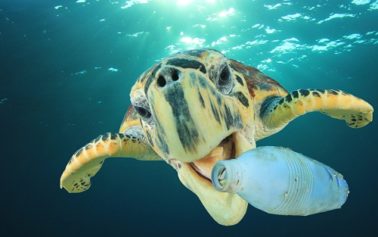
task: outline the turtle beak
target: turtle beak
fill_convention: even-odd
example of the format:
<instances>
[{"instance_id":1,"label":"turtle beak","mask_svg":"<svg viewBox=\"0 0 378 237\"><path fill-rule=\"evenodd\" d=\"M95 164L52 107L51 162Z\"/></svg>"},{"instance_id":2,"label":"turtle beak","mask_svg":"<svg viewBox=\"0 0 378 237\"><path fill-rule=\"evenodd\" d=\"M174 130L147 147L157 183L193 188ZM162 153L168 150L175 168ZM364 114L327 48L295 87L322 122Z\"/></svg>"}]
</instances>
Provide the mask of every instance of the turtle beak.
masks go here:
<instances>
[{"instance_id":1,"label":"turtle beak","mask_svg":"<svg viewBox=\"0 0 378 237\"><path fill-rule=\"evenodd\" d=\"M228 226L237 224L244 216L246 212L248 203L236 194L224 192L220 192L214 189L209 182L201 177L192 169L188 163L184 163L179 172L178 172L180 181L190 190L196 194L205 208L213 219L218 223L222 225Z\"/></svg>"},{"instance_id":2,"label":"turtle beak","mask_svg":"<svg viewBox=\"0 0 378 237\"><path fill-rule=\"evenodd\" d=\"M217 223L227 226L237 224L244 216L246 212L248 204L245 200L238 196L237 194L217 191L213 186L210 177L211 171L213 167L218 160L228 159L232 159L239 156L242 153L253 148L253 146L238 132L233 134L225 140L205 157L193 163L182 163L179 165L177 170L179 178L183 185L196 194L208 212Z\"/></svg>"}]
</instances>

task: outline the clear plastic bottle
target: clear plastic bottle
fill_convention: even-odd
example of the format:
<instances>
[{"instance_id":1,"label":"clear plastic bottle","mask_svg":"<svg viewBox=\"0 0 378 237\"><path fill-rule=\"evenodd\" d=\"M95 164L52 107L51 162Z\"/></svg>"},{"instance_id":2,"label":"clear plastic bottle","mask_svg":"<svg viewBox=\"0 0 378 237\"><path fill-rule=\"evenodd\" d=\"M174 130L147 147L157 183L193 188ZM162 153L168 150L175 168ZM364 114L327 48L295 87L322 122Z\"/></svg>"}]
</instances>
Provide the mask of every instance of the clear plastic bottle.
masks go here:
<instances>
[{"instance_id":1,"label":"clear plastic bottle","mask_svg":"<svg viewBox=\"0 0 378 237\"><path fill-rule=\"evenodd\" d=\"M257 148L244 153L236 159L220 161L217 162L212 171L212 181L215 188L220 191L230 192L238 194L253 206L268 213L282 215L297 215L304 216L327 211L339 208L345 203L349 192L348 186L342 175L328 166L286 148L269 146Z\"/></svg>"}]
</instances>

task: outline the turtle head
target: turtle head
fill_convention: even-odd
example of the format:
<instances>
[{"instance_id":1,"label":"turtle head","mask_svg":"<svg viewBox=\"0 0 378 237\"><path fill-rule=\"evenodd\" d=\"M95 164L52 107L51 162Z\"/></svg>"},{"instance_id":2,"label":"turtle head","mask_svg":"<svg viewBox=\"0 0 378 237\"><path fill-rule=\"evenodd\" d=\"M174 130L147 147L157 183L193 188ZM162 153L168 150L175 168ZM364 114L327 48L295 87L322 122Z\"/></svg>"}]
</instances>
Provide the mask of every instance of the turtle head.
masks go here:
<instances>
[{"instance_id":1,"label":"turtle head","mask_svg":"<svg viewBox=\"0 0 378 237\"><path fill-rule=\"evenodd\" d=\"M211 177L212 168L218 160L231 159L237 156L241 153L254 147L254 117L254 113L246 81L232 66L232 62L219 52L212 50L192 50L173 55L163 60L141 75L131 91L131 101L140 118L146 138L155 152L175 168L182 183L197 195L211 216L219 223L225 225L232 225L238 223L245 214L248 204L236 194L219 192L212 186Z\"/></svg>"},{"instance_id":2,"label":"turtle head","mask_svg":"<svg viewBox=\"0 0 378 237\"><path fill-rule=\"evenodd\" d=\"M131 102L140 116L143 127L150 144L159 155L166 159L174 159L184 162L191 162L202 159L227 138L236 132L242 130L252 121L253 113L246 84L241 77L236 74L231 66L230 61L220 52L212 50L192 50L175 54L161 61L142 75L134 86L131 92Z\"/></svg>"}]
</instances>

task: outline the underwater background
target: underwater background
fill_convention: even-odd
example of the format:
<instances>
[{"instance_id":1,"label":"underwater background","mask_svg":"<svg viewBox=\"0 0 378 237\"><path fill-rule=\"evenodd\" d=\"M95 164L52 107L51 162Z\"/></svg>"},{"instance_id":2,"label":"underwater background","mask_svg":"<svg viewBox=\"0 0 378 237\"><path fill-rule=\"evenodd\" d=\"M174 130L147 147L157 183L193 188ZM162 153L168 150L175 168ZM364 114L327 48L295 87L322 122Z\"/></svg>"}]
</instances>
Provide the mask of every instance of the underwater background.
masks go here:
<instances>
[{"instance_id":1,"label":"underwater background","mask_svg":"<svg viewBox=\"0 0 378 237\"><path fill-rule=\"evenodd\" d=\"M145 162L128 159L109 159L93 180L91 189L81 194L71 194L59 189L59 178L68 160L75 151L100 134L110 131L116 132L129 105L129 90L138 76L158 60L177 51L196 48L213 48L222 52L228 57L256 67L279 82L288 90L300 88L326 88L341 89L364 99L378 108L378 0L319 1L287 1L165 0L74 0L70 1L38 0L0 0L0 103L1 151L0 236L253 236L378 236L378 128L376 120L362 129L351 129L342 121L334 120L318 113L308 114L293 121L280 133L258 142L257 146L268 145L283 146L327 164L343 174L348 182L351 192L346 203L341 209L306 217L293 217L269 215L250 206L245 218L235 226L223 227L213 221L194 194L181 185L174 170L164 162Z\"/></svg>"}]
</instances>

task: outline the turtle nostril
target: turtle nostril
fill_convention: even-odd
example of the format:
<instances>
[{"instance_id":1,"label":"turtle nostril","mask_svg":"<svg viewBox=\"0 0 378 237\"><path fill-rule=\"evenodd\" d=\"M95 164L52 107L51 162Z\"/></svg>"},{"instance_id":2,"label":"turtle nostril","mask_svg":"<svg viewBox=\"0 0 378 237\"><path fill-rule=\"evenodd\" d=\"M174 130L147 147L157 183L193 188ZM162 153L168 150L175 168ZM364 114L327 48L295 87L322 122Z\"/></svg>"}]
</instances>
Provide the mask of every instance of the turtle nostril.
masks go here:
<instances>
[{"instance_id":1,"label":"turtle nostril","mask_svg":"<svg viewBox=\"0 0 378 237\"><path fill-rule=\"evenodd\" d=\"M178 71L177 70L173 70L172 75L172 79L173 81L177 81L179 78Z\"/></svg>"},{"instance_id":2,"label":"turtle nostril","mask_svg":"<svg viewBox=\"0 0 378 237\"><path fill-rule=\"evenodd\" d=\"M164 77L161 75L160 75L157 80L157 83L159 87L164 87L166 85L166 81Z\"/></svg>"},{"instance_id":3,"label":"turtle nostril","mask_svg":"<svg viewBox=\"0 0 378 237\"><path fill-rule=\"evenodd\" d=\"M156 80L157 86L161 88L169 86L174 84L180 80L180 73L182 73L178 70L177 69L168 67L169 68L164 68L159 74Z\"/></svg>"}]
</instances>

